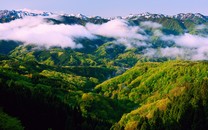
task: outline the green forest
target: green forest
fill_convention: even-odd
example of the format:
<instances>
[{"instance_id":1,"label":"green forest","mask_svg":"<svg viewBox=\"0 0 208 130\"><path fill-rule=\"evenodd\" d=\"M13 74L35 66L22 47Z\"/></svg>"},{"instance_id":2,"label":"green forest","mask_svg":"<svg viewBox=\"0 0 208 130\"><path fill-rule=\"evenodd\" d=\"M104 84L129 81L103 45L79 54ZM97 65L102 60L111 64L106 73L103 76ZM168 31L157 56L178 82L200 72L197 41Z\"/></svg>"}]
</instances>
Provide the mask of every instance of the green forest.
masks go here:
<instances>
[{"instance_id":1,"label":"green forest","mask_svg":"<svg viewBox=\"0 0 208 130\"><path fill-rule=\"evenodd\" d=\"M116 75L116 67L100 66L63 66L46 64L40 63L35 60L24 60L10 57L10 56L1 55L0 68L0 105L1 109L0 116L0 126L2 130L43 129L51 129L55 130L66 129L74 129L78 130L83 129L110 129L114 130L125 129L161 129L208 129L207 122L208 113L207 108L208 98L207 94L208 90L208 62L204 61L192 62L194 61L179 61L181 60L158 62L147 62L139 61L131 68L122 74Z\"/></svg>"}]
</instances>

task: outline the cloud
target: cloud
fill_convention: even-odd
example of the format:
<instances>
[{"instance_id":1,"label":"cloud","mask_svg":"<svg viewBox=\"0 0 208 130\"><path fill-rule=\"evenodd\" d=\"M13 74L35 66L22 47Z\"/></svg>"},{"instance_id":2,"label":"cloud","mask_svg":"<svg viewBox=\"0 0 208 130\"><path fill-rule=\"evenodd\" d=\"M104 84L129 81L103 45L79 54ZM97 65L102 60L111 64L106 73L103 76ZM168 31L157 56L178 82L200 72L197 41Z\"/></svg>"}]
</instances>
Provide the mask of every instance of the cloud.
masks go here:
<instances>
[{"instance_id":1,"label":"cloud","mask_svg":"<svg viewBox=\"0 0 208 130\"><path fill-rule=\"evenodd\" d=\"M130 26L128 22L124 20L120 19L116 19L100 25L96 25L91 23L86 24L86 28L93 34L95 35L99 35L107 37L115 38L116 39L115 43L123 44L124 45L128 48L130 48L140 46L144 46L147 44L143 41L148 40L148 37L145 35L140 34L140 33L144 33L144 30L138 26Z\"/></svg>"},{"instance_id":2,"label":"cloud","mask_svg":"<svg viewBox=\"0 0 208 130\"><path fill-rule=\"evenodd\" d=\"M90 33L86 28L80 25L66 25L62 24L58 25L55 25L51 23L47 23L42 17L25 17L24 19L20 19L7 23L0 24L0 39L3 40L11 40L20 41L26 44L34 44L36 45L49 47L54 46L77 48L79 48L83 46L79 43L75 43L74 38L81 37L81 38L85 37L91 39L95 38L95 36Z\"/></svg>"},{"instance_id":3,"label":"cloud","mask_svg":"<svg viewBox=\"0 0 208 130\"><path fill-rule=\"evenodd\" d=\"M150 48L152 49L147 49L144 51L145 55L145 56L152 57L159 57L176 58L188 60L207 60L208 58L208 37L204 37L196 35L185 33L185 34L177 36L173 35L167 35L161 34L163 35L159 38L165 42L167 42L171 41L175 43L174 46L170 47L162 48L158 49ZM150 52L147 51L149 50Z\"/></svg>"},{"instance_id":4,"label":"cloud","mask_svg":"<svg viewBox=\"0 0 208 130\"><path fill-rule=\"evenodd\" d=\"M168 48L169 47L165 48L162 48L158 50L154 49L155 51L152 55L159 57L164 57L174 59L191 60L197 61L198 60L206 60L208 59L208 55L207 50L208 52L208 47L204 48L184 48L172 47ZM151 55L150 57L152 57Z\"/></svg>"},{"instance_id":5,"label":"cloud","mask_svg":"<svg viewBox=\"0 0 208 130\"><path fill-rule=\"evenodd\" d=\"M167 41L173 41L177 44L176 45L183 47L190 48L198 48L208 46L208 37L198 36L199 35L194 35L187 33L185 33L185 34L177 36L171 35L168 36L164 35L161 37L162 40Z\"/></svg>"},{"instance_id":6,"label":"cloud","mask_svg":"<svg viewBox=\"0 0 208 130\"><path fill-rule=\"evenodd\" d=\"M179 58L177 59L194 60L207 60L208 58L208 36L205 36L195 35L187 33L180 35L166 35L161 32L162 25L154 22L148 21L142 22L140 23L140 27L130 26L127 21L121 20L113 20L101 25L87 24L86 27L92 34L105 36L109 37L113 37L117 39L117 43L125 44L128 47L126 48L139 47L141 46L147 48L143 50L144 56L156 58L160 58L165 57L173 59ZM165 47L155 48L150 44L154 41L152 41L151 38L153 36L158 36L162 43L160 44L167 44ZM138 34L144 32L145 28L149 29L153 29L151 34L152 36L146 34L144 35ZM205 28L205 26L200 26L199 29ZM170 42L175 44L169 44Z\"/></svg>"},{"instance_id":7,"label":"cloud","mask_svg":"<svg viewBox=\"0 0 208 130\"><path fill-rule=\"evenodd\" d=\"M145 40L148 38L138 33L142 31L143 31L140 27L136 26L129 26L127 21L119 19L116 19L100 25L91 24L91 23L86 24L86 28L93 34L98 35L109 37L118 38L128 38L141 40Z\"/></svg>"},{"instance_id":8,"label":"cloud","mask_svg":"<svg viewBox=\"0 0 208 130\"><path fill-rule=\"evenodd\" d=\"M163 48L160 50L161 52L162 57L167 57L171 58L182 57L184 56L184 49L175 47L165 47L167 48Z\"/></svg>"},{"instance_id":9,"label":"cloud","mask_svg":"<svg viewBox=\"0 0 208 130\"><path fill-rule=\"evenodd\" d=\"M78 25L71 25L59 24L59 25L47 22L43 17L25 17L22 19L15 20L9 23L6 23L0 24L0 40L11 40L20 41L24 43L25 44L33 44L41 46L44 46L48 48L52 46L58 46L63 48L67 47L74 48L81 48L83 44L77 43L73 39L80 38L85 38L92 39L96 38L96 35L100 35L102 36L115 38L117 42L121 41L122 43L128 47L133 46L129 44L140 45L138 44L142 41L147 39L147 37L143 35L139 34L139 33L143 31L140 27L130 26L129 26L127 21L123 20L113 20L103 24L99 25L92 24L87 22L86 26ZM55 17L54 15L53 18Z\"/></svg>"},{"instance_id":10,"label":"cloud","mask_svg":"<svg viewBox=\"0 0 208 130\"><path fill-rule=\"evenodd\" d=\"M156 49L152 48L148 48L143 51L144 52L144 56L146 57L153 58L163 58L178 59L189 60L193 60L193 58L196 53L194 50L185 48L173 47L167 47L165 48L160 48Z\"/></svg>"},{"instance_id":11,"label":"cloud","mask_svg":"<svg viewBox=\"0 0 208 130\"><path fill-rule=\"evenodd\" d=\"M156 29L156 30L153 31L153 35L159 37L163 36L163 34L161 30Z\"/></svg>"},{"instance_id":12,"label":"cloud","mask_svg":"<svg viewBox=\"0 0 208 130\"><path fill-rule=\"evenodd\" d=\"M203 37L199 36L186 33L187 34L183 34L185 35L175 37L174 41L175 41L177 45L186 47L191 48L198 48L204 46L208 46L208 37Z\"/></svg>"},{"instance_id":13,"label":"cloud","mask_svg":"<svg viewBox=\"0 0 208 130\"><path fill-rule=\"evenodd\" d=\"M140 26L147 28L154 29L162 28L162 25L158 23L150 21L144 21L146 22L142 22L141 21Z\"/></svg>"},{"instance_id":14,"label":"cloud","mask_svg":"<svg viewBox=\"0 0 208 130\"><path fill-rule=\"evenodd\" d=\"M140 47L147 47L148 46L146 42L135 39L120 38L114 43L121 44L125 45L129 50L129 48Z\"/></svg>"},{"instance_id":15,"label":"cloud","mask_svg":"<svg viewBox=\"0 0 208 130\"><path fill-rule=\"evenodd\" d=\"M201 47L197 48L195 55L193 55L192 60L208 60L208 46L203 46L205 47Z\"/></svg>"},{"instance_id":16,"label":"cloud","mask_svg":"<svg viewBox=\"0 0 208 130\"><path fill-rule=\"evenodd\" d=\"M180 35L166 35L161 32L162 25L157 23L148 21L146 22L141 22L141 26L134 26L130 25L127 21L119 19L112 20L106 23L98 25L90 23L87 23L86 26L79 25L75 25L55 24L49 22L42 17L25 17L25 18L12 21L8 23L0 23L0 40L9 40L20 41L27 45L28 44L34 44L40 46L44 46L48 48L54 46L58 46L63 48L67 47L74 48L82 48L82 43L77 43L75 39L80 38L84 38L93 39L98 38L97 35L113 38L115 39L114 44L122 44L129 48L138 47L142 47L143 49L144 56L156 58L162 57L173 58L177 58L189 60L208 60L208 35L203 36L195 35L187 33ZM162 47L154 48L158 46L150 44L156 41L153 41L152 36L157 36L159 40L160 44L167 44ZM145 28L152 29L152 34L145 34ZM197 28L205 28L201 24L201 26ZM175 44L169 44L170 42Z\"/></svg>"},{"instance_id":17,"label":"cloud","mask_svg":"<svg viewBox=\"0 0 208 130\"><path fill-rule=\"evenodd\" d=\"M197 30L200 30L207 29L207 26L203 24L195 26L196 31Z\"/></svg>"}]
</instances>

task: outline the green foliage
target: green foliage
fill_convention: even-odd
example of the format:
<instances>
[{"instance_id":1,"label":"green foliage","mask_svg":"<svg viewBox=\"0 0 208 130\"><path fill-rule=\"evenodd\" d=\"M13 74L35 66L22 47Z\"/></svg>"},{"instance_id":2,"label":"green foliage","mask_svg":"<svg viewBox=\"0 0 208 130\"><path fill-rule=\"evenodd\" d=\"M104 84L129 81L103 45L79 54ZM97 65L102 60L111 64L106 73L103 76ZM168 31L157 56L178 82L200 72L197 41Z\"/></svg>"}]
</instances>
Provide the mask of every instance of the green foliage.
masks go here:
<instances>
[{"instance_id":1,"label":"green foliage","mask_svg":"<svg viewBox=\"0 0 208 130\"><path fill-rule=\"evenodd\" d=\"M0 129L3 130L24 130L24 128L19 120L13 117L12 117L5 113L0 110Z\"/></svg>"},{"instance_id":2,"label":"green foliage","mask_svg":"<svg viewBox=\"0 0 208 130\"><path fill-rule=\"evenodd\" d=\"M93 98L83 98L83 95L93 90L94 86L103 80L107 79L108 76L111 76L114 69L110 69L103 67L78 67L72 66L58 67L41 64L33 60L27 61L21 60L19 61L10 57L3 59L0 63L0 105L10 114L17 116L23 123L26 129L42 129L46 128L59 129L83 129L87 128L98 129L109 129L112 125L114 123L119 120L123 113L123 112L127 112L126 106L118 101L109 99L96 94L97 93L88 93ZM110 113L115 109L119 109L115 114ZM28 119L30 116L34 118L31 121Z\"/></svg>"},{"instance_id":3,"label":"green foliage","mask_svg":"<svg viewBox=\"0 0 208 130\"><path fill-rule=\"evenodd\" d=\"M127 114L123 116L119 122L112 127L112 128L116 127L128 129L133 124L135 124L134 129L168 129L189 129L207 129L207 124L205 123L208 115L206 114L207 102L207 92L208 62L199 62L177 61L169 61L171 62L159 63L152 63L152 67L146 63L139 63L133 68L129 70L122 75L114 78L118 78L115 80L107 81L96 87L96 88L101 94L105 87L106 86L110 87L114 86L119 95L119 96L112 98L128 98L133 101L139 103L138 107L134 110ZM143 64L147 67L145 72L138 74L133 78L123 78L129 73L133 74L136 70L141 72ZM122 93L122 89L118 88L120 83L126 83L126 87L130 89L127 95L123 96ZM143 117L148 119L145 121L141 121ZM113 94L113 91L108 92Z\"/></svg>"},{"instance_id":4,"label":"green foliage","mask_svg":"<svg viewBox=\"0 0 208 130\"><path fill-rule=\"evenodd\" d=\"M111 125L113 129L155 129L155 125L159 129L166 129L168 125L172 129L200 129L207 128L206 120L208 115L206 110L208 102L207 92L208 62L170 61L162 63L152 62L139 62L133 67L129 69L124 73L118 76L102 82L104 80L111 76L114 69L104 67L66 66L60 67L42 64L33 60L28 61L20 60L19 61L13 58L3 56L0 65L0 106L9 114L14 115L20 119L26 129L33 127L35 122L46 128L51 128L56 129L61 125L63 129L68 128L73 128L82 129L86 128L93 129L110 129ZM27 123L28 117L22 116L23 112L34 117L33 124ZM49 119L43 126L40 119ZM45 111L48 111L45 116L43 116ZM32 114L30 110L35 108ZM50 123L59 120L57 123ZM57 115L59 115L56 120Z\"/></svg>"},{"instance_id":5,"label":"green foliage","mask_svg":"<svg viewBox=\"0 0 208 130\"><path fill-rule=\"evenodd\" d=\"M180 21L175 19L169 18L162 18L164 19L159 19L157 22L161 23L164 27L163 32L165 32L167 34L179 34L183 33L185 28L184 24Z\"/></svg>"},{"instance_id":6,"label":"green foliage","mask_svg":"<svg viewBox=\"0 0 208 130\"><path fill-rule=\"evenodd\" d=\"M18 46L20 45L20 43L13 41L0 41L0 54L8 55L6 54L8 54Z\"/></svg>"}]
</instances>

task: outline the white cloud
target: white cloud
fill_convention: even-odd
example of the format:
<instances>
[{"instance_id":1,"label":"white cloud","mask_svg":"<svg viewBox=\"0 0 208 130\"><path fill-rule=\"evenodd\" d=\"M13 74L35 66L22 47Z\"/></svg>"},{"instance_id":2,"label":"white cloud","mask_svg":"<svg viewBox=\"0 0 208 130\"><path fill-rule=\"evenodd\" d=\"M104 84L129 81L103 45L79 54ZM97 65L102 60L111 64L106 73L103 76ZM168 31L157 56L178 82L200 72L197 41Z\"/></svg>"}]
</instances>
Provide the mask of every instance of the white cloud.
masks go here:
<instances>
[{"instance_id":1,"label":"white cloud","mask_svg":"<svg viewBox=\"0 0 208 130\"><path fill-rule=\"evenodd\" d=\"M148 46L144 41L142 41L135 39L120 38L116 40L118 41L114 42L116 43L125 45L128 49L131 48L135 47Z\"/></svg>"},{"instance_id":2,"label":"white cloud","mask_svg":"<svg viewBox=\"0 0 208 130\"><path fill-rule=\"evenodd\" d=\"M155 29L157 30L153 31L153 35L159 37L163 36L163 34L161 30Z\"/></svg>"},{"instance_id":3,"label":"white cloud","mask_svg":"<svg viewBox=\"0 0 208 130\"><path fill-rule=\"evenodd\" d=\"M192 48L198 48L206 46L208 46L208 37L204 37L196 35L188 34L190 33L186 33L185 34L178 36L170 35L168 36L164 35L160 38L163 40L166 41L173 41L177 44L176 45L183 47Z\"/></svg>"},{"instance_id":4,"label":"white cloud","mask_svg":"<svg viewBox=\"0 0 208 130\"><path fill-rule=\"evenodd\" d=\"M64 47L79 48L83 46L80 44L75 43L73 39L79 37L95 38L95 36L90 33L86 28L80 25L66 25L62 24L58 25L53 25L52 23L48 23L44 21L42 17L26 17L23 19L21 19L13 21L9 23L0 24L0 39L3 40L14 40L23 42L26 44L34 44L47 47L56 46Z\"/></svg>"},{"instance_id":5,"label":"white cloud","mask_svg":"<svg viewBox=\"0 0 208 130\"><path fill-rule=\"evenodd\" d=\"M106 36L106 37L121 38L128 38L140 40L145 40L148 38L138 33L142 31L142 29L140 27L136 26L129 26L127 22L124 20L118 19L116 19L100 25L97 25L89 23L86 26L86 27L92 34Z\"/></svg>"},{"instance_id":6,"label":"white cloud","mask_svg":"<svg viewBox=\"0 0 208 130\"><path fill-rule=\"evenodd\" d=\"M175 39L173 39L176 43L177 45L185 47L193 48L197 48L203 46L208 46L208 39L207 37L203 37L199 36L186 33L187 34L185 34L181 36L176 36Z\"/></svg>"},{"instance_id":7,"label":"white cloud","mask_svg":"<svg viewBox=\"0 0 208 130\"><path fill-rule=\"evenodd\" d=\"M73 25L55 24L47 22L41 17L25 17L24 19L20 19L12 21L8 23L0 23L0 40L11 40L20 41L26 44L36 44L34 45L49 47L54 46L76 48L81 48L82 44L74 42L74 39L79 38L84 38L93 39L98 37L95 35L99 35L107 37L111 37L116 39L115 43L124 44L127 48L138 47L142 46L147 48L144 50L145 56L152 57L164 57L175 58L180 57L181 59L192 60L208 60L208 36L204 36L194 35L187 33L178 36L172 35L164 35L161 31L162 25L149 21L141 23L141 27L137 26L131 26L126 20L116 19L100 25L96 25L91 23L87 23L86 26L78 25ZM166 42L173 41L176 45L173 47L169 47L157 49L151 47L151 37L144 33L144 29L141 28L154 28L153 35L159 37L162 41ZM201 24L201 26L197 28L205 28Z\"/></svg>"},{"instance_id":8,"label":"white cloud","mask_svg":"<svg viewBox=\"0 0 208 130\"><path fill-rule=\"evenodd\" d=\"M159 57L159 55L157 55L157 49L152 48L148 48L143 51L144 55L144 56L149 57Z\"/></svg>"},{"instance_id":9,"label":"white cloud","mask_svg":"<svg viewBox=\"0 0 208 130\"><path fill-rule=\"evenodd\" d=\"M146 46L145 40L148 40L148 37L144 35L143 35L139 33L144 33L144 30L138 26L130 26L127 21L120 19L116 19L100 25L97 25L89 23L86 26L86 27L92 34L115 38L116 39L115 43L117 43L125 45L127 48L131 48L136 46Z\"/></svg>"},{"instance_id":10,"label":"white cloud","mask_svg":"<svg viewBox=\"0 0 208 130\"><path fill-rule=\"evenodd\" d=\"M139 24L143 27L150 28L151 29L155 29L162 28L162 25L158 23L150 21L144 21L146 22L142 22Z\"/></svg>"},{"instance_id":11,"label":"white cloud","mask_svg":"<svg viewBox=\"0 0 208 130\"><path fill-rule=\"evenodd\" d=\"M196 35L186 33L184 34L179 36L171 35L162 35L161 38L164 41L172 41L175 43L175 47L170 47L158 49L150 49L152 53L144 52L147 53L146 56L153 57L164 57L175 58L179 57L180 59L191 60L207 60L208 58L208 37L204 37Z\"/></svg>"},{"instance_id":12,"label":"white cloud","mask_svg":"<svg viewBox=\"0 0 208 130\"><path fill-rule=\"evenodd\" d=\"M184 49L175 47L170 48L172 47L165 47L167 48L163 48L160 50L161 52L162 57L168 57L173 58L180 57L184 56Z\"/></svg>"},{"instance_id":13,"label":"white cloud","mask_svg":"<svg viewBox=\"0 0 208 130\"><path fill-rule=\"evenodd\" d=\"M195 49L180 48L178 47L167 47L165 48L156 49L152 48L148 48L145 50L144 51L144 56L152 58L164 58L164 57L172 59L176 59L191 60L197 60L193 58L196 56L197 52L197 50Z\"/></svg>"},{"instance_id":14,"label":"white cloud","mask_svg":"<svg viewBox=\"0 0 208 130\"><path fill-rule=\"evenodd\" d=\"M83 46L79 43L75 43L74 39L77 38L82 38L87 37L85 38L93 39L97 37L94 35L99 35L108 37L112 37L118 40L117 42L122 41L122 39L126 39L124 43L125 43L126 46L130 46L131 43L136 44L141 43L142 40L146 40L148 38L145 36L138 33L144 31L139 27L137 27L129 26L127 21L123 20L113 20L103 24L99 25L92 24L88 23L86 26L78 25L63 25L65 24L54 25L53 23L49 23L44 20L43 17L25 17L25 18L12 21L13 22L0 24L0 40L13 40L20 41L26 44L34 44L36 45L49 47L54 46L77 48L79 48ZM134 42L137 41L136 43Z\"/></svg>"},{"instance_id":15,"label":"white cloud","mask_svg":"<svg viewBox=\"0 0 208 130\"><path fill-rule=\"evenodd\" d=\"M195 26L195 29L198 30L202 30L207 28L207 26L203 24Z\"/></svg>"}]
</instances>

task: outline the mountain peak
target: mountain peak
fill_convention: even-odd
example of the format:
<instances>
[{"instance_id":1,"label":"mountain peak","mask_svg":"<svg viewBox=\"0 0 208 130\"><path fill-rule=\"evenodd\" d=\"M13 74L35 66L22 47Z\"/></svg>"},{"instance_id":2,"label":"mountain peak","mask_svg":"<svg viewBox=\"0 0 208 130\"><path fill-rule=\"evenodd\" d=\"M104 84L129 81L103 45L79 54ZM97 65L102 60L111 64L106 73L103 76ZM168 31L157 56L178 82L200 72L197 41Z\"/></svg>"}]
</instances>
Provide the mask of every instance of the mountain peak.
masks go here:
<instances>
[{"instance_id":1,"label":"mountain peak","mask_svg":"<svg viewBox=\"0 0 208 130\"><path fill-rule=\"evenodd\" d=\"M127 19L136 20L136 19L141 18L148 18L146 19L151 18L162 18L166 16L162 14L154 14L147 12L143 13L137 14L131 14L126 17L123 18Z\"/></svg>"},{"instance_id":2,"label":"mountain peak","mask_svg":"<svg viewBox=\"0 0 208 130\"><path fill-rule=\"evenodd\" d=\"M206 20L207 22L208 17L203 15L199 13L180 13L176 15L173 15L172 18L175 18L180 20L184 20L188 19L193 20L196 18L201 18L199 19Z\"/></svg>"},{"instance_id":3,"label":"mountain peak","mask_svg":"<svg viewBox=\"0 0 208 130\"><path fill-rule=\"evenodd\" d=\"M77 14L76 17L86 20L88 19L88 17L82 14Z\"/></svg>"},{"instance_id":4,"label":"mountain peak","mask_svg":"<svg viewBox=\"0 0 208 130\"><path fill-rule=\"evenodd\" d=\"M47 11L37 10L33 10L25 8L23 9L16 10L19 11L26 12L30 13L41 14L45 13Z\"/></svg>"},{"instance_id":5,"label":"mountain peak","mask_svg":"<svg viewBox=\"0 0 208 130\"><path fill-rule=\"evenodd\" d=\"M49 16L53 15L68 16L72 16L86 21L90 19L88 18L99 19L105 19L105 18L98 16L88 17L82 14L58 14L44 11L38 10L22 9L18 9L20 10L0 10L0 19L4 19L3 22L8 22L12 20L22 18L28 16ZM176 15L170 16L162 14L156 14L148 12L144 12L146 13L132 14L131 14L125 17L118 16L116 17L111 17L107 19L109 20L118 19L135 20L146 19L144 20L158 19L167 17L168 18L172 18L184 21L185 20L190 20L195 21L198 23L200 23L200 21L208 21L208 16L205 16L199 13L180 13Z\"/></svg>"},{"instance_id":6,"label":"mountain peak","mask_svg":"<svg viewBox=\"0 0 208 130\"><path fill-rule=\"evenodd\" d=\"M0 10L0 18L9 19L15 19L22 18L28 16L49 16L54 14L50 12L46 12L34 11L34 12L31 10L10 10L12 11L8 10Z\"/></svg>"}]
</instances>

